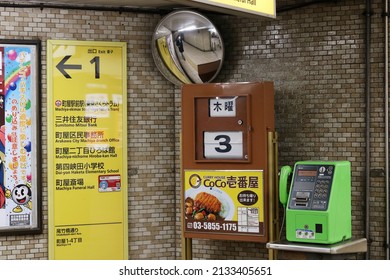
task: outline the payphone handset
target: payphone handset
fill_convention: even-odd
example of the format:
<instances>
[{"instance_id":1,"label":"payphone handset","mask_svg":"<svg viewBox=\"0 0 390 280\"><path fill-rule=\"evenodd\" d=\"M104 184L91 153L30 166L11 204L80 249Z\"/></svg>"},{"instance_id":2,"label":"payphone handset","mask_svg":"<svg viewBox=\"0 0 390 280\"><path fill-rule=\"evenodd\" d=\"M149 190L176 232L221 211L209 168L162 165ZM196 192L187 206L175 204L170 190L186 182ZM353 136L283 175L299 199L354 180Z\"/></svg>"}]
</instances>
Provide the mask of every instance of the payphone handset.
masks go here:
<instances>
[{"instance_id":1,"label":"payphone handset","mask_svg":"<svg viewBox=\"0 0 390 280\"><path fill-rule=\"evenodd\" d=\"M330 244L336 243L351 238L351 179L350 162L346 161L304 161L296 163L293 170L288 166L283 166L281 170L279 187L280 201L286 209L286 237L288 241ZM293 174L289 192L287 190L287 185L288 177Z\"/></svg>"},{"instance_id":2,"label":"payphone handset","mask_svg":"<svg viewBox=\"0 0 390 280\"><path fill-rule=\"evenodd\" d=\"M280 175L279 186L279 199L284 208L286 206L288 198L288 192L287 185L288 179L290 176L292 172L292 168L289 166L283 166L281 169Z\"/></svg>"}]
</instances>

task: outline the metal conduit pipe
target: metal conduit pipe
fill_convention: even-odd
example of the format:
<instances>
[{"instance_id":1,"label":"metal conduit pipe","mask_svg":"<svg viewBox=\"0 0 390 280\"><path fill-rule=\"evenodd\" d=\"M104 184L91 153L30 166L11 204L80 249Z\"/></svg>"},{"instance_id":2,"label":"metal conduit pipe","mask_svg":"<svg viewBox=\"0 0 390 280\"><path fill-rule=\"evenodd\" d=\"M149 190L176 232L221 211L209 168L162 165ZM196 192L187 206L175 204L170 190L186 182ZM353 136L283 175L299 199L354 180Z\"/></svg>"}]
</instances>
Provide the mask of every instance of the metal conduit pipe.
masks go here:
<instances>
[{"instance_id":1,"label":"metal conduit pipe","mask_svg":"<svg viewBox=\"0 0 390 280\"><path fill-rule=\"evenodd\" d=\"M389 239L390 231L390 225L389 196L389 91L388 89L389 85L389 81L388 77L389 73L388 69L389 65L389 33L388 35L389 30L388 26L389 20L389 13L388 0L385 0L384 13L385 22L384 20L385 28L385 80L384 84L385 96L385 177L386 199L386 255L386 259L389 260L389 249L390 243Z\"/></svg>"},{"instance_id":2,"label":"metal conduit pipe","mask_svg":"<svg viewBox=\"0 0 390 280\"><path fill-rule=\"evenodd\" d=\"M370 64L370 52L371 46L370 42L371 38L371 0L366 0L366 63L366 80L365 84L366 102L366 166L365 171L366 179L366 210L365 231L367 242L367 246L366 259L370 259L370 247L371 243L370 236L370 176L370 122L371 113L370 115L371 105L371 93L370 89L371 85L370 81L371 79Z\"/></svg>"}]
</instances>

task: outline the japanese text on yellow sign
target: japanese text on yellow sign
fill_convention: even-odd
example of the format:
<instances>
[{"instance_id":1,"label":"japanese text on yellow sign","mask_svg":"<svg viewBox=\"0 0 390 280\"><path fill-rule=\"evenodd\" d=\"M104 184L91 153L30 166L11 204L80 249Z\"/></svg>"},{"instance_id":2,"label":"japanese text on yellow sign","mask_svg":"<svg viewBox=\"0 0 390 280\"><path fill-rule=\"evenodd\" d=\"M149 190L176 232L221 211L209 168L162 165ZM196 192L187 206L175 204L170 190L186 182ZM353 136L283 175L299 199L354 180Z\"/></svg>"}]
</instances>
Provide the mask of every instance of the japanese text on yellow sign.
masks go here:
<instances>
[{"instance_id":1,"label":"japanese text on yellow sign","mask_svg":"<svg viewBox=\"0 0 390 280\"><path fill-rule=\"evenodd\" d=\"M63 41L48 41L48 142L49 206L49 216L50 236L49 257L53 259L127 259L127 195L126 92L126 43Z\"/></svg>"}]
</instances>

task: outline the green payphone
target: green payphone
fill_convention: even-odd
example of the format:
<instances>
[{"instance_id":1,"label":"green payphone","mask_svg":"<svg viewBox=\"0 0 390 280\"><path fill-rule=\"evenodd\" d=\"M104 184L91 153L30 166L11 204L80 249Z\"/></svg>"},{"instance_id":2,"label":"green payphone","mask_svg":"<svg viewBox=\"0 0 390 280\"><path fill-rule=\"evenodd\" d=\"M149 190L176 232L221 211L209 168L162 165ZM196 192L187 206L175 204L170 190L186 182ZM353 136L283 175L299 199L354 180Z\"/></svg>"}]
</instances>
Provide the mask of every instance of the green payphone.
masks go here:
<instances>
[{"instance_id":1,"label":"green payphone","mask_svg":"<svg viewBox=\"0 0 390 280\"><path fill-rule=\"evenodd\" d=\"M283 166L280 175L280 201L286 209L286 237L288 241L297 242L328 244L333 244L351 238L351 171L350 162L346 161L302 161L296 163L293 171L290 166ZM291 173L293 173L289 195L287 189L287 180Z\"/></svg>"}]
</instances>

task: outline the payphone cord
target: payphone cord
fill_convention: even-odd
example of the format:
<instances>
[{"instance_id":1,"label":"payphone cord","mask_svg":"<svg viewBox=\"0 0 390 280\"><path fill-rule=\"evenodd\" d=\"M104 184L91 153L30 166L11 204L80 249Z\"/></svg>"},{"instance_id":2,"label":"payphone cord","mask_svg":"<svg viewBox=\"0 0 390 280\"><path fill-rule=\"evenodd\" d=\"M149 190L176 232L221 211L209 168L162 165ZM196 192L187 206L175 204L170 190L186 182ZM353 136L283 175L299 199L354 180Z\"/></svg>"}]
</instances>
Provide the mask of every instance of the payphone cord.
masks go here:
<instances>
[{"instance_id":1,"label":"payphone cord","mask_svg":"<svg viewBox=\"0 0 390 280\"><path fill-rule=\"evenodd\" d=\"M282 222L280 228L278 239L280 242L281 238L283 229L286 217L286 208L283 204L283 215Z\"/></svg>"}]
</instances>

